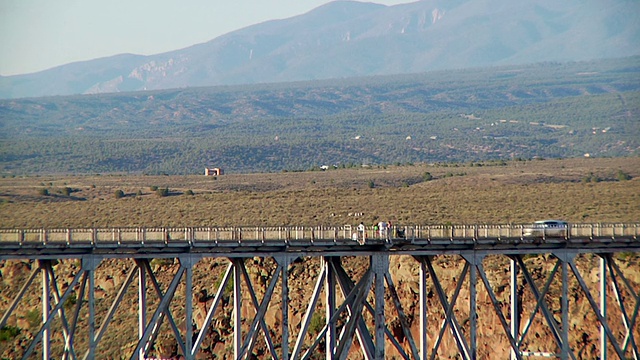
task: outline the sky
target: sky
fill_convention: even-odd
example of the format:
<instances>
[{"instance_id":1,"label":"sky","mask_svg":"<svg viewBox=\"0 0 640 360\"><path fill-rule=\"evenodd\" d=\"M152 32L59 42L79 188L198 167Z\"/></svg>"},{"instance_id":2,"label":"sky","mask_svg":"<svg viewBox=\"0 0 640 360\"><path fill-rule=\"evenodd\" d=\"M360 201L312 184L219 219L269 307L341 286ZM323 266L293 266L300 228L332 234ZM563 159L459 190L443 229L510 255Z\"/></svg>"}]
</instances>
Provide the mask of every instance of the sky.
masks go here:
<instances>
[{"instance_id":1,"label":"sky","mask_svg":"<svg viewBox=\"0 0 640 360\"><path fill-rule=\"evenodd\" d=\"M270 20L286 18L303 14L331 0L102 0L0 0L0 75L5 76L36 72L72 62L81 61L125 53L148 55L179 49L205 42L227 33L255 24ZM417 0L374 0L369 2L388 5L413 2Z\"/></svg>"}]
</instances>

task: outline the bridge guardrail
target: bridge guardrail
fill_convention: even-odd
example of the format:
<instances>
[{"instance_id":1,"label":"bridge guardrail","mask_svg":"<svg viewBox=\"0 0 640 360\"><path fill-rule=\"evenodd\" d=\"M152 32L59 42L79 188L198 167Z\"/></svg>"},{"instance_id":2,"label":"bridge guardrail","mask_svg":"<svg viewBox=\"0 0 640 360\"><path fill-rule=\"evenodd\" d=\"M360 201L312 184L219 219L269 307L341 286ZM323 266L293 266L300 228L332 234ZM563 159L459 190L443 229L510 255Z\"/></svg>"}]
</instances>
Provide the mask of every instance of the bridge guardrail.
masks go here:
<instances>
[{"instance_id":1,"label":"bridge guardrail","mask_svg":"<svg viewBox=\"0 0 640 360\"><path fill-rule=\"evenodd\" d=\"M175 246L191 246L195 244L201 244L209 246L213 243L221 246L239 244L244 241L253 242L271 242L275 244L285 244L291 241L303 241L342 242L361 238L363 234L359 234L355 225L334 226L236 227L128 228L33 229L0 229L0 245L51 246L104 246L108 247L156 245ZM366 227L365 241L375 239L403 239L409 242L416 240L426 240L473 241L490 239L500 241L525 240L524 230L528 224L496 224L462 225L406 225L394 226L385 233L376 232L372 227ZM568 236L553 239L552 242L575 239L588 240L598 239L603 240L621 238L637 239L640 232L640 223L603 223L585 224L569 224Z\"/></svg>"}]
</instances>

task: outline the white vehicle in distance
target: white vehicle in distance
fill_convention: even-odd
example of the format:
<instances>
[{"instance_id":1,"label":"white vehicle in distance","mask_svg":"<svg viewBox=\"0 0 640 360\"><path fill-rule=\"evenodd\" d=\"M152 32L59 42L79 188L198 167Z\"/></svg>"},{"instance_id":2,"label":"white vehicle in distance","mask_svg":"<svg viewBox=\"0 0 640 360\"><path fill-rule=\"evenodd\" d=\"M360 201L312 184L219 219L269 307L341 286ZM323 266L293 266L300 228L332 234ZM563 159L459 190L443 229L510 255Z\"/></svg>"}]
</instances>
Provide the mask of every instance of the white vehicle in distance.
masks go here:
<instances>
[{"instance_id":1,"label":"white vehicle in distance","mask_svg":"<svg viewBox=\"0 0 640 360\"><path fill-rule=\"evenodd\" d=\"M567 221L557 220L542 220L534 222L532 225L524 228L523 232L523 236L528 237L540 237L544 238L549 237L561 237L565 238L568 236L569 228Z\"/></svg>"}]
</instances>

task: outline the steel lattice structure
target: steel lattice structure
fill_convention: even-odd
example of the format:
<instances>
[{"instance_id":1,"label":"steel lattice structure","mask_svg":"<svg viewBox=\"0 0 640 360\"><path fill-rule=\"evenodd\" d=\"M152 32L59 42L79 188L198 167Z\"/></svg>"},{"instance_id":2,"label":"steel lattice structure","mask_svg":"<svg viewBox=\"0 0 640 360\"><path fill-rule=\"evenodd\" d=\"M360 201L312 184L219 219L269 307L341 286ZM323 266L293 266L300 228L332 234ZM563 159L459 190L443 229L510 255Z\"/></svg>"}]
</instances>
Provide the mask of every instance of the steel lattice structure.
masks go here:
<instances>
[{"instance_id":1,"label":"steel lattice structure","mask_svg":"<svg viewBox=\"0 0 640 360\"><path fill-rule=\"evenodd\" d=\"M275 359L384 359L390 356L406 359L437 359L444 350L448 338L459 358L479 359L479 334L486 326L489 312L512 359L544 356L565 359L582 359L582 351L571 340L570 294L581 293L600 329L585 336L599 337L599 358L638 359L640 283L624 275L640 273L640 268L621 269L620 253L636 260L640 251L639 224L574 224L563 238L525 237L522 225L402 226L382 235L369 229L360 234L350 227L208 228L180 228L0 230L0 261L32 260L31 272L10 302L1 305L0 329L4 329L28 296L38 287L41 321L21 355L23 359L38 357L48 359L55 355L67 359L91 359L105 355L97 350L114 318L123 311L137 312L137 337L116 351L117 356L139 359L149 358L161 332L169 333L177 344L177 353L190 360L198 357L209 333L215 329L214 316L222 311L222 302L229 298L232 339L227 345L235 360L258 355ZM226 259L225 271L209 280L215 284L215 295L208 297L206 316L198 322L194 317L194 271L204 259ZM96 275L102 262L113 258L131 264L107 310L98 310L96 295ZM299 324L290 325L292 265L301 259L318 267L313 280L306 288L306 309ZM389 264L396 256L411 257L419 269L413 279L418 285L414 317L408 315ZM487 269L487 258L498 257L509 263L507 284L498 284ZM533 324L546 326L547 348L542 351L527 349ZM598 277L598 289L589 286L577 258L596 255L599 268L586 270ZM273 267L258 285L251 275L253 258L272 259ZM160 281L161 272L153 267L153 259L175 259L178 265L169 282ZM460 261L462 269L451 278L443 276L436 259L445 255ZM55 272L58 262L79 262L76 272L68 279ZM551 270L544 273L528 264L527 259L543 253ZM492 309L478 309L478 292L488 299ZM553 308L551 289L559 288L559 310ZM509 286L509 299L506 303L497 294L499 288ZM352 259L366 259L366 266L353 271ZM431 318L429 304L436 305L441 317ZM267 314L275 308L280 315L275 323ZM175 314L176 298L182 298L180 316ZM124 300L128 294L137 300L133 308ZM527 300L522 294L525 290L533 297ZM179 288L185 292L176 297Z\"/></svg>"}]
</instances>

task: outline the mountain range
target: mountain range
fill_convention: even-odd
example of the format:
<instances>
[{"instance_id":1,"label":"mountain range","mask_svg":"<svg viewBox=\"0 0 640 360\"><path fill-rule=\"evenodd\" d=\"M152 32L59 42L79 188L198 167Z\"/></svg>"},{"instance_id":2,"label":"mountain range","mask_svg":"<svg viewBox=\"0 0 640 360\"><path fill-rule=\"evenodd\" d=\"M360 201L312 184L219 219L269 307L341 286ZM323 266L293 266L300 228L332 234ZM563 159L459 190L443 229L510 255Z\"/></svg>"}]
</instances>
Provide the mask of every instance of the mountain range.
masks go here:
<instances>
[{"instance_id":1,"label":"mountain range","mask_svg":"<svg viewBox=\"0 0 640 360\"><path fill-rule=\"evenodd\" d=\"M223 35L208 42L169 52L147 56L127 54L68 64L32 74L0 77L0 98L39 97L57 95L87 94L210 86L300 81L423 72L488 66L625 57L640 54L640 2L633 0L566 0L515 1L507 0L424 0L416 2L392 6L351 1L334 1L297 17L265 22Z\"/></svg>"}]
</instances>

